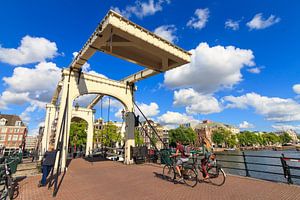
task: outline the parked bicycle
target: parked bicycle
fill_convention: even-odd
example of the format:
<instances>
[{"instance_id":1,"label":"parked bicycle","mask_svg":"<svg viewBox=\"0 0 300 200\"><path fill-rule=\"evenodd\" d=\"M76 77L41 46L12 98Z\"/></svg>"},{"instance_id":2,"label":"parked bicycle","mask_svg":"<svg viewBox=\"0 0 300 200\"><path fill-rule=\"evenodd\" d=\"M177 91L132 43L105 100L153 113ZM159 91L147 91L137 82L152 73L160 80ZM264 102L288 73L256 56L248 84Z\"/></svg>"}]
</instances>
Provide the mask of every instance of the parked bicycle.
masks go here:
<instances>
[{"instance_id":1,"label":"parked bicycle","mask_svg":"<svg viewBox=\"0 0 300 200\"><path fill-rule=\"evenodd\" d=\"M5 200L8 199L12 200L14 195L14 183L11 173L12 175L9 165L15 161L14 159L7 163L5 158L3 157L1 158L0 159L0 182L3 187L0 192L1 192L1 196L0 194L1 200Z\"/></svg>"},{"instance_id":2,"label":"parked bicycle","mask_svg":"<svg viewBox=\"0 0 300 200\"><path fill-rule=\"evenodd\" d=\"M197 173L193 166L188 163L183 163L181 167L181 172L183 180L185 184L191 187L195 187L196 186L198 182ZM179 175L176 169L175 164L176 157L172 158L170 158L167 162L166 160L166 164L163 168L163 175L164 179L171 181L175 183L177 178L179 178Z\"/></svg>"}]
</instances>

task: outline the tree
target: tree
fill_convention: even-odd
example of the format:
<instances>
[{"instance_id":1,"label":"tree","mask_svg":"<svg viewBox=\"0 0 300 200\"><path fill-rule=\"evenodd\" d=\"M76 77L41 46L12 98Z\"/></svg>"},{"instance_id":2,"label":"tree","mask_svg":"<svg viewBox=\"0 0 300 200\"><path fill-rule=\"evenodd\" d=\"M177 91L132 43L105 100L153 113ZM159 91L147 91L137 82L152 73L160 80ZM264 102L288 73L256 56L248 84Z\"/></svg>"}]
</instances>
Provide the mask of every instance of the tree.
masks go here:
<instances>
[{"instance_id":1,"label":"tree","mask_svg":"<svg viewBox=\"0 0 300 200\"><path fill-rule=\"evenodd\" d=\"M241 132L241 134L240 132L237 136L238 142L240 146L247 146L247 139L245 134Z\"/></svg>"},{"instance_id":2,"label":"tree","mask_svg":"<svg viewBox=\"0 0 300 200\"><path fill-rule=\"evenodd\" d=\"M87 131L87 122L83 120L81 120L77 122L73 122L71 123L70 132L70 143L73 147L74 146L75 151L76 151L76 147L81 146L86 144L87 134L86 129Z\"/></svg>"},{"instance_id":3,"label":"tree","mask_svg":"<svg viewBox=\"0 0 300 200\"><path fill-rule=\"evenodd\" d=\"M120 142L122 139L120 132L118 132L117 128L118 127L111 122L108 122L108 123L104 125L102 130L98 131L100 132L98 133L101 140L102 145L107 146L113 146L116 142Z\"/></svg>"},{"instance_id":4,"label":"tree","mask_svg":"<svg viewBox=\"0 0 300 200\"><path fill-rule=\"evenodd\" d=\"M237 145L237 139L236 135L230 135L230 136L227 140L228 147L233 148Z\"/></svg>"},{"instance_id":5,"label":"tree","mask_svg":"<svg viewBox=\"0 0 300 200\"><path fill-rule=\"evenodd\" d=\"M169 133L169 138L171 147L172 145L174 146L177 140L181 141L184 145L189 144L190 144L194 143L196 138L196 133L192 130L194 129L183 127L178 127L178 128L170 130Z\"/></svg>"},{"instance_id":6,"label":"tree","mask_svg":"<svg viewBox=\"0 0 300 200\"><path fill-rule=\"evenodd\" d=\"M279 136L280 138L281 143L283 144L287 144L287 143L291 142L292 138L291 137L288 133L284 132L283 134Z\"/></svg>"},{"instance_id":7,"label":"tree","mask_svg":"<svg viewBox=\"0 0 300 200\"><path fill-rule=\"evenodd\" d=\"M212 136L212 142L218 145L222 145L225 141L225 137L223 131L221 130L214 130Z\"/></svg>"},{"instance_id":8,"label":"tree","mask_svg":"<svg viewBox=\"0 0 300 200\"><path fill-rule=\"evenodd\" d=\"M139 131L140 130L135 129L134 135L135 139L135 144L136 146L140 146L144 144L144 140Z\"/></svg>"},{"instance_id":9,"label":"tree","mask_svg":"<svg viewBox=\"0 0 300 200\"><path fill-rule=\"evenodd\" d=\"M264 141L264 145L273 145L279 142L280 142L280 140L278 136L278 135L275 134L270 132L271 133L264 133L262 136Z\"/></svg>"},{"instance_id":10,"label":"tree","mask_svg":"<svg viewBox=\"0 0 300 200\"><path fill-rule=\"evenodd\" d=\"M221 128L213 131L212 137L212 141L219 146L225 144L225 147L229 147L231 148L235 147L237 143L237 139L235 135L229 130L227 129Z\"/></svg>"}]
</instances>

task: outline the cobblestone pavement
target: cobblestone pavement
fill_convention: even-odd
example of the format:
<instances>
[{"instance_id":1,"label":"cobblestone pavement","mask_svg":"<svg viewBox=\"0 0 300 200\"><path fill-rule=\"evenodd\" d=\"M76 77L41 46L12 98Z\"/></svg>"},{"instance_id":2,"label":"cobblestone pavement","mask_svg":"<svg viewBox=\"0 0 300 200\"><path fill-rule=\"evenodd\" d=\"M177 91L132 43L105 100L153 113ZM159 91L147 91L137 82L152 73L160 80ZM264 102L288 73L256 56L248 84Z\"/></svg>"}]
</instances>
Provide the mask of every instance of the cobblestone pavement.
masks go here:
<instances>
[{"instance_id":1,"label":"cobblestone pavement","mask_svg":"<svg viewBox=\"0 0 300 200\"><path fill-rule=\"evenodd\" d=\"M212 185L207 183L199 183L194 189L181 184L174 184L160 178L155 174L162 174L162 168L148 164L141 165L135 165L127 166L120 163L110 161L106 161L90 163L82 159L77 159L72 161L62 183L56 198L54 199L69 200L117 200L121 199L140 200L156 199L163 200L168 199L177 200L186 199L190 200L195 199L216 200L269 200L278 200L283 199L296 200L300 199L300 187L298 186L270 182L234 176L228 176L225 184L221 187ZM45 188L38 188L37 185L40 176L33 176L25 179L19 182L19 194L16 199L29 200L43 200L52 199L52 191Z\"/></svg>"}]
</instances>

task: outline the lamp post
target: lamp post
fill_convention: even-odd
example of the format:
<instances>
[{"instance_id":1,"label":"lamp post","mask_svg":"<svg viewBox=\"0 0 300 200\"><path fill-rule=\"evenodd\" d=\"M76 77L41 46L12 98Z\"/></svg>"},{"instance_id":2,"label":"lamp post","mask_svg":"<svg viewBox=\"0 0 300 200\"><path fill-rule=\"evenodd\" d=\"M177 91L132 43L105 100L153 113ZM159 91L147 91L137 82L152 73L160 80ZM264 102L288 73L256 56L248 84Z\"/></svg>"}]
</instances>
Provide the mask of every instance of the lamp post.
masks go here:
<instances>
[{"instance_id":1,"label":"lamp post","mask_svg":"<svg viewBox=\"0 0 300 200\"><path fill-rule=\"evenodd\" d=\"M75 108L76 111L78 111L79 107L79 105L80 104L76 103Z\"/></svg>"},{"instance_id":2,"label":"lamp post","mask_svg":"<svg viewBox=\"0 0 300 200\"><path fill-rule=\"evenodd\" d=\"M125 110L124 109L121 111L122 115L122 119L124 120L125 114Z\"/></svg>"}]
</instances>

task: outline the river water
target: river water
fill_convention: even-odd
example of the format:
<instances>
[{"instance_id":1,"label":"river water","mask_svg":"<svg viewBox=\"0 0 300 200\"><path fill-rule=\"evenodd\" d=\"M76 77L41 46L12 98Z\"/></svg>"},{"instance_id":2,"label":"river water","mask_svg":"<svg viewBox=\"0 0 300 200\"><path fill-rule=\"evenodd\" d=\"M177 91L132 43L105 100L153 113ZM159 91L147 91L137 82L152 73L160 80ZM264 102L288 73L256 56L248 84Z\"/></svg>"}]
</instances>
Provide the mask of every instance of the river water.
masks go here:
<instances>
[{"instance_id":1,"label":"river water","mask_svg":"<svg viewBox=\"0 0 300 200\"><path fill-rule=\"evenodd\" d=\"M260 165L248 164L247 166L249 170L253 170L266 171L283 174L283 169L281 163L280 157L281 157L283 153L285 157L300 158L300 151L291 150L287 151L282 151L265 150L261 151L245 151L246 159L247 162L269 164L278 165L280 166L264 166ZM245 170L228 169L225 167L229 167L245 169L245 165L242 163L234 163L226 162L218 161L224 168L225 172L230 174L234 174L243 176L247 175ZM274 181L283 182L287 182L287 179L283 175L269 174L258 172L253 172L249 171L250 177L256 178ZM242 151L231 151L229 152L223 152L220 154L227 154L225 155L217 155L217 160L236 161L243 162L243 156L230 156L231 154L235 154L242 155ZM300 167L300 162L291 161L287 161L287 164L290 166ZM291 169L291 175L295 175L300 176L300 169ZM247 155L264 156L268 156L277 157L279 158L265 158L251 157L247 157ZM300 179L292 178L294 184L300 185Z\"/></svg>"}]
</instances>

